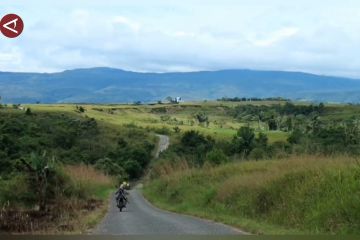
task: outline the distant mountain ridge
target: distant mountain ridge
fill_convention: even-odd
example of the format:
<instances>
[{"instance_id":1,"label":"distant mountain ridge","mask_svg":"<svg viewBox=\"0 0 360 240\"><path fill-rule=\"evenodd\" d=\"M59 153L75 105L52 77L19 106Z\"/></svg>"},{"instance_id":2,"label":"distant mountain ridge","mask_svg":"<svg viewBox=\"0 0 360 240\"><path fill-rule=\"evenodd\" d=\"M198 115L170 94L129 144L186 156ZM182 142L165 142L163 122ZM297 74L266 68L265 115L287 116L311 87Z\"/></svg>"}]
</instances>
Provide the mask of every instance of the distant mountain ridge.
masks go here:
<instances>
[{"instance_id":1,"label":"distant mountain ridge","mask_svg":"<svg viewBox=\"0 0 360 240\"><path fill-rule=\"evenodd\" d=\"M122 103L138 101L151 102L162 100L168 96L180 96L185 100L210 100L225 97L282 97L297 100L332 102L349 102L356 103L360 102L360 80L340 77L323 76L299 72L271 71L237 70L208 71L179 73L141 73L109 68L90 68L88 69L78 69L55 73L28 73L0 72L0 95L4 103L33 103L37 102L46 103Z\"/></svg>"}]
</instances>

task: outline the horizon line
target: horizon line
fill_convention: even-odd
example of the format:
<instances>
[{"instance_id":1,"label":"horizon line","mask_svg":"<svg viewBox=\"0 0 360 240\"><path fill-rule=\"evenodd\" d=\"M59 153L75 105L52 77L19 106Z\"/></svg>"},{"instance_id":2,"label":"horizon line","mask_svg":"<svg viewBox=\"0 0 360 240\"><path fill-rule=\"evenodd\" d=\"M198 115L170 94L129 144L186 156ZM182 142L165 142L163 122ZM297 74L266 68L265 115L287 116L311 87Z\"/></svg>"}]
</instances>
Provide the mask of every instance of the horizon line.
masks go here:
<instances>
[{"instance_id":1,"label":"horizon line","mask_svg":"<svg viewBox=\"0 0 360 240\"><path fill-rule=\"evenodd\" d=\"M57 74L74 71L81 70L86 70L103 69L114 70L132 73L145 74L177 74L200 73L211 73L229 71L241 71L264 72L268 72L289 73L305 74L309 75L325 77L329 77L342 78L356 80L360 80L360 77L349 77L342 75L332 75L310 72L311 71L291 70L266 70L262 69L240 68L234 68L211 70L212 69L206 70L182 71L162 71L158 72L154 71L138 71L121 68L105 66L101 66L99 67L82 67L69 69L50 72L50 71L46 72L46 71L42 72L28 71L6 71L0 70L0 73L4 73L35 74Z\"/></svg>"}]
</instances>

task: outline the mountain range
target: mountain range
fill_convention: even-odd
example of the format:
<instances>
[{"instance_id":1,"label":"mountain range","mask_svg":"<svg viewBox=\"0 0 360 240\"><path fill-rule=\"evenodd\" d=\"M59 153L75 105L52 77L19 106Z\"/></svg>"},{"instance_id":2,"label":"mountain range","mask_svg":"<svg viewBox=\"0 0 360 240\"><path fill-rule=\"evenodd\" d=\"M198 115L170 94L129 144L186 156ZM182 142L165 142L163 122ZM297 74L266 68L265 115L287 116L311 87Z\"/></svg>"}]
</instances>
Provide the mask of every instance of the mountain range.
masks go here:
<instances>
[{"instance_id":1,"label":"mountain range","mask_svg":"<svg viewBox=\"0 0 360 240\"><path fill-rule=\"evenodd\" d=\"M168 96L179 97L186 101L197 100L211 100L226 97L256 97L260 98L271 97L282 97L297 100L331 102L354 103L360 102L360 80L348 78L326 76L297 72L274 71L236 70L206 71L181 73L142 73L110 68L90 68L88 69L78 69L55 73L30 73L0 72L0 94L3 103L33 103L37 102L46 103L130 103L135 101L148 102L153 102L164 99Z\"/></svg>"}]
</instances>

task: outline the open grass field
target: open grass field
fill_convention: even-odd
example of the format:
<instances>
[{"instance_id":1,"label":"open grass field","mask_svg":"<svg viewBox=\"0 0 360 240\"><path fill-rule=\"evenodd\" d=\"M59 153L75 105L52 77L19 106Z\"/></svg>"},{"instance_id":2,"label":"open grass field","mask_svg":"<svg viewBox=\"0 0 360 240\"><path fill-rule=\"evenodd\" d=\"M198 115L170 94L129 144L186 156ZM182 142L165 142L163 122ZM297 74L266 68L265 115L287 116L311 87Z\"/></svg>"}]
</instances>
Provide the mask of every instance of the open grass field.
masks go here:
<instances>
[{"instance_id":1,"label":"open grass field","mask_svg":"<svg viewBox=\"0 0 360 240\"><path fill-rule=\"evenodd\" d=\"M264 105L283 104L284 102L269 101L253 102L229 102L206 101L202 102L192 102L182 103L178 105L170 104L138 105L123 104L103 105L80 105L85 108L85 112L80 114L96 119L101 122L118 126L129 124L133 124L137 126L158 129L167 128L172 131L177 126L182 131L195 130L218 139L231 139L236 133L241 126L248 125L252 127L258 132L265 132L268 136L270 143L277 141L284 141L288 138L288 133L280 131L267 131L266 127L263 123L259 126L258 122L241 122L227 114L227 110L240 105ZM324 119L339 120L347 119L356 116L360 116L360 106L356 106L331 104L327 105L327 109L323 117ZM39 104L37 105L25 105L25 107L30 107L33 111L52 112L65 112L76 113L76 105L72 104L57 104L45 105ZM205 126L198 123L194 115L200 112L206 113L209 118L209 125ZM310 103L295 103L298 105L305 105Z\"/></svg>"},{"instance_id":2,"label":"open grass field","mask_svg":"<svg viewBox=\"0 0 360 240\"><path fill-rule=\"evenodd\" d=\"M212 136L217 139L231 139L240 127L248 124L256 129L259 127L257 122L243 123L226 114L226 109L240 105L249 104L242 102L238 103L228 102L193 102L191 103L183 103L179 105L166 104L146 105L80 105L85 108L85 112L80 114L96 119L101 122L118 126L129 124L133 124L137 126L158 129L168 128L171 132L177 125L182 131L196 130L204 134ZM25 107L30 107L33 112L39 111L44 112L53 112L76 113L76 105L72 104L55 104L47 105L39 104L37 105L25 105ZM279 141L285 141L287 137L287 133L279 131L266 131L270 142ZM209 117L209 126L204 126L198 123L194 115L200 112L205 112ZM278 102L255 102L250 104L257 105L261 104L264 105L277 104Z\"/></svg>"}]
</instances>

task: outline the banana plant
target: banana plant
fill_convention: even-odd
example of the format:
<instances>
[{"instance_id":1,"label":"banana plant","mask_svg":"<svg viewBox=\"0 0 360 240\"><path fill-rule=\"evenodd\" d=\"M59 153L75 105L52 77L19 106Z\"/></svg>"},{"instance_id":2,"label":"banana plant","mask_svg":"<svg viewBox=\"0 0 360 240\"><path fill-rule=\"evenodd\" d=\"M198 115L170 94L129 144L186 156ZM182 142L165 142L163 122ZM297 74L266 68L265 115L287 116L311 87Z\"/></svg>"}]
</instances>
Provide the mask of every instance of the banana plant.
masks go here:
<instances>
[{"instance_id":1,"label":"banana plant","mask_svg":"<svg viewBox=\"0 0 360 240\"><path fill-rule=\"evenodd\" d=\"M47 155L45 150L44 153L41 155L33 153L30 156L27 160L21 158L20 160L25 169L29 175L30 179L30 185L36 192L39 209L39 211L45 211L47 204L47 197L48 179L52 170L54 169L54 158L49 159L46 155Z\"/></svg>"}]
</instances>

